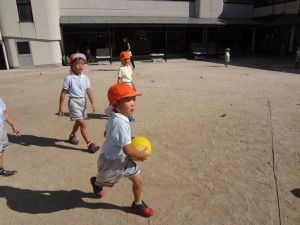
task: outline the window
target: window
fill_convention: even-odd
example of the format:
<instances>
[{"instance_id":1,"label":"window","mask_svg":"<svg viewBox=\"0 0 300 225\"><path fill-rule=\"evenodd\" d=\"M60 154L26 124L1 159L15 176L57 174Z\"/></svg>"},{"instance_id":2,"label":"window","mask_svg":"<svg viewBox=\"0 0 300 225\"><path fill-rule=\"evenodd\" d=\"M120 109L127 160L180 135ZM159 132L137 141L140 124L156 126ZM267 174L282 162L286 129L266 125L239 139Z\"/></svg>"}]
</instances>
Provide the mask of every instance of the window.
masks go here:
<instances>
[{"instance_id":1,"label":"window","mask_svg":"<svg viewBox=\"0 0 300 225\"><path fill-rule=\"evenodd\" d=\"M33 22L33 18L32 13L31 4L30 0L16 0L17 6L19 17L19 22Z\"/></svg>"},{"instance_id":2,"label":"window","mask_svg":"<svg viewBox=\"0 0 300 225\"><path fill-rule=\"evenodd\" d=\"M255 0L223 0L224 3L228 3L243 4L253 4L253 1Z\"/></svg>"},{"instance_id":3,"label":"window","mask_svg":"<svg viewBox=\"0 0 300 225\"><path fill-rule=\"evenodd\" d=\"M29 43L28 41L19 41L16 43L17 45L18 54L22 55L23 54L29 54L31 53Z\"/></svg>"}]
</instances>

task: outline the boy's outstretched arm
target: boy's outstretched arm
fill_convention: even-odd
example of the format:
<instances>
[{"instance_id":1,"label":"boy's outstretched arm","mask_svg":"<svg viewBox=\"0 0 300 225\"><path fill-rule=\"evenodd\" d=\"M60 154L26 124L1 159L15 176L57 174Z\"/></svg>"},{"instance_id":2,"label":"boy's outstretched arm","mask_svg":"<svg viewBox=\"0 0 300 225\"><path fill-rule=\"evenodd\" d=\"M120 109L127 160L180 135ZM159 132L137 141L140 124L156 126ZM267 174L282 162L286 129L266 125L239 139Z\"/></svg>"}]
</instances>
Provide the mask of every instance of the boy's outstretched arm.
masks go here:
<instances>
[{"instance_id":1,"label":"boy's outstretched arm","mask_svg":"<svg viewBox=\"0 0 300 225\"><path fill-rule=\"evenodd\" d=\"M60 96L59 103L59 109L58 114L59 116L63 116L64 114L63 109L63 105L67 90L66 89L62 89Z\"/></svg>"},{"instance_id":2,"label":"boy's outstretched arm","mask_svg":"<svg viewBox=\"0 0 300 225\"><path fill-rule=\"evenodd\" d=\"M11 127L13 131L13 132L16 136L20 136L20 132L12 120L9 115L6 111L5 109L3 112L4 118L5 116L6 121Z\"/></svg>"},{"instance_id":3,"label":"boy's outstretched arm","mask_svg":"<svg viewBox=\"0 0 300 225\"><path fill-rule=\"evenodd\" d=\"M91 88L92 87L88 88L87 89L87 94L91 104L93 114L95 111L94 98Z\"/></svg>"}]
</instances>

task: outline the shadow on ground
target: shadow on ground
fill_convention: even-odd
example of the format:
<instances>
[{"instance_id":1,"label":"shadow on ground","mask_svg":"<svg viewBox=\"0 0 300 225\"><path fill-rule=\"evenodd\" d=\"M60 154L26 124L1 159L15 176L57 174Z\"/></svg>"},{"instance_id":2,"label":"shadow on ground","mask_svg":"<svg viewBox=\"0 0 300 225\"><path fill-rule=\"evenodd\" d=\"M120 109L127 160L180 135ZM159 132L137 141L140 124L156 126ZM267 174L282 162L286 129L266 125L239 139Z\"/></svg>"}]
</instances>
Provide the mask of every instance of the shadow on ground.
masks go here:
<instances>
[{"instance_id":1,"label":"shadow on ground","mask_svg":"<svg viewBox=\"0 0 300 225\"><path fill-rule=\"evenodd\" d=\"M87 115L89 116L86 118L87 120L92 119L97 119L108 120L110 117L104 114L88 113ZM69 117L69 113L68 112L64 112L64 116ZM58 116L58 113L56 113L54 114Z\"/></svg>"},{"instance_id":2,"label":"shadow on ground","mask_svg":"<svg viewBox=\"0 0 300 225\"><path fill-rule=\"evenodd\" d=\"M69 191L61 190L55 191L51 190L35 190L23 189L7 186L0 186L0 197L6 199L8 207L13 210L19 212L23 213L36 214L51 213L63 210L68 210L77 208L100 209L108 209L119 210L125 212L130 213L130 207L123 207L107 203L98 202L96 203L91 203L85 202L83 198L95 198L93 193L85 193L81 191L77 190L73 190Z\"/></svg>"},{"instance_id":3,"label":"shadow on ground","mask_svg":"<svg viewBox=\"0 0 300 225\"><path fill-rule=\"evenodd\" d=\"M264 70L282 72L294 73L295 74L300 75L300 69L298 69L294 68L294 59L290 58L269 57L255 56L242 57L238 56L236 57L232 54L229 66L234 66L245 67ZM207 66L210 67L221 67L221 66L225 68L224 61L224 59L220 58L210 57L200 61L206 61L218 64L219 65L213 66Z\"/></svg>"},{"instance_id":4,"label":"shadow on ground","mask_svg":"<svg viewBox=\"0 0 300 225\"><path fill-rule=\"evenodd\" d=\"M291 190L292 193L295 197L300 198L300 189L295 189Z\"/></svg>"},{"instance_id":5,"label":"shadow on ground","mask_svg":"<svg viewBox=\"0 0 300 225\"><path fill-rule=\"evenodd\" d=\"M68 146L60 144L61 143L67 143L70 145L68 142L68 140L64 140L53 138L42 137L31 135L22 135L18 137L14 135L8 134L9 142L16 144L18 144L24 146L29 146L33 145L43 147L54 147L62 149L70 150L74 150L78 151L87 152L86 149L82 149L71 147L73 146Z\"/></svg>"}]
</instances>

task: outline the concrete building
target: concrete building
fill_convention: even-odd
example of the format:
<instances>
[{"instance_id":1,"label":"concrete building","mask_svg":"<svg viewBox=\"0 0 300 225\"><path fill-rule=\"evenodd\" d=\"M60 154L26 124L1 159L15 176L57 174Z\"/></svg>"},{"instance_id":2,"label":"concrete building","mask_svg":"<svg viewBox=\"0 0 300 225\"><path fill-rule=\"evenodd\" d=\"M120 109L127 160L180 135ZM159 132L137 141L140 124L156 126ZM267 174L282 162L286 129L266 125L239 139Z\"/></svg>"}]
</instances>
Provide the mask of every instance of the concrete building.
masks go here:
<instances>
[{"instance_id":1,"label":"concrete building","mask_svg":"<svg viewBox=\"0 0 300 225\"><path fill-rule=\"evenodd\" d=\"M4 61L12 68L26 68L44 66L60 66L62 62L62 56L78 51L85 53L85 48L89 46L93 56L97 55L97 49L109 48L111 57L117 57L122 48L122 36L128 36L133 49L134 57L140 58L149 57L149 53L163 53L167 57L189 57L195 48L206 49L209 55L216 55L228 46L237 54L247 55L252 52L293 52L296 46L300 45L299 40L299 0L261 0L257 1L249 0L89 0L85 1L79 0L0 0L0 42L2 46L0 53L0 68L6 68ZM286 16L284 25L275 21L277 16ZM289 22L290 15L296 18L296 22ZM268 47L262 42L266 40L269 44ZM285 37L278 36L275 40L275 33Z\"/></svg>"}]
</instances>

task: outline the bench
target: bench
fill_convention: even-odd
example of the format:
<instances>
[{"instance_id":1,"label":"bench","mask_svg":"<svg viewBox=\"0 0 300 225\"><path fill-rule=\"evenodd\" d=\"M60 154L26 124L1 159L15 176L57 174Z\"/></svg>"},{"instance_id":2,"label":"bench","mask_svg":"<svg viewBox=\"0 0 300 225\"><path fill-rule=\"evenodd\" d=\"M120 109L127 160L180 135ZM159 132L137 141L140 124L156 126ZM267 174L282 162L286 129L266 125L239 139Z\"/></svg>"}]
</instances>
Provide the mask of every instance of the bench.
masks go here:
<instances>
[{"instance_id":1,"label":"bench","mask_svg":"<svg viewBox=\"0 0 300 225\"><path fill-rule=\"evenodd\" d=\"M205 48L196 48L195 50L194 48L193 55L195 60L198 60L205 59L208 53L207 49Z\"/></svg>"},{"instance_id":2,"label":"bench","mask_svg":"<svg viewBox=\"0 0 300 225\"><path fill-rule=\"evenodd\" d=\"M111 59L110 48L98 48L100 49L96 49L96 58L98 62L98 64L103 64L103 62L107 61L111 64L112 64Z\"/></svg>"},{"instance_id":3,"label":"bench","mask_svg":"<svg viewBox=\"0 0 300 225\"><path fill-rule=\"evenodd\" d=\"M150 56L150 58L152 61L153 62L163 61L165 57L165 54L163 53L151 53Z\"/></svg>"}]
</instances>

